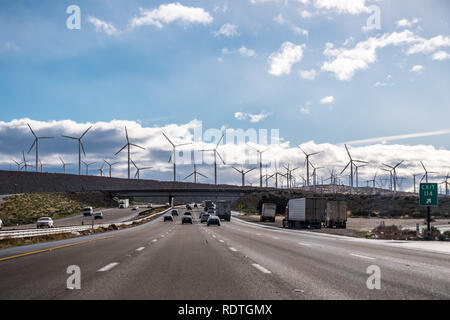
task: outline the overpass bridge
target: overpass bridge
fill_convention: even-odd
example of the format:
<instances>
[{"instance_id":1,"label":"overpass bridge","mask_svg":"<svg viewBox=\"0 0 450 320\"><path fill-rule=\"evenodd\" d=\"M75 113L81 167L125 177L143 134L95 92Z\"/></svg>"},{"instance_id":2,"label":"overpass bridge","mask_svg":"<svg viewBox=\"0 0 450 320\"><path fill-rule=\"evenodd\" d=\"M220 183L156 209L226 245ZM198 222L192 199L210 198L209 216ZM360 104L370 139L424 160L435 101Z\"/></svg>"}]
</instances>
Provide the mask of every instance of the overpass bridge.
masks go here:
<instances>
[{"instance_id":1,"label":"overpass bridge","mask_svg":"<svg viewBox=\"0 0 450 320\"><path fill-rule=\"evenodd\" d=\"M24 172L10 171L0 170L0 195L23 193L52 192L84 192L95 191L108 193L111 197L128 198L132 197L144 201L164 203L174 198L176 203L183 203L191 201L199 202L206 199L215 200L228 200L233 201L246 194L261 189L257 187L245 187L230 185L221 185L199 184L180 182L172 182L152 180L140 180L104 177L54 173Z\"/></svg>"}]
</instances>

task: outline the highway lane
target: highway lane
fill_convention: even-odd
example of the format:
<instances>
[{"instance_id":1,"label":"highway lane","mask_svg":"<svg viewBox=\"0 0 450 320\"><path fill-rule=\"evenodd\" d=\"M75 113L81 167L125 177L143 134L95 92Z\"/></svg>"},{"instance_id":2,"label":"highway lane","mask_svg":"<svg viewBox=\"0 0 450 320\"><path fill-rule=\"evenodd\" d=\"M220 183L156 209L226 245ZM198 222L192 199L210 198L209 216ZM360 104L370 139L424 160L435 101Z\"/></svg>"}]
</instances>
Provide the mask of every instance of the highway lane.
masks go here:
<instances>
[{"instance_id":1,"label":"highway lane","mask_svg":"<svg viewBox=\"0 0 450 320\"><path fill-rule=\"evenodd\" d=\"M92 220L96 224L119 222L130 220L138 216L142 212L149 209L145 207L143 207L133 211L131 207L125 209L113 208L103 209L97 211L102 211L104 218L102 219L93 220L93 217L85 217L82 215L78 215L65 218L58 219L54 219L54 226L57 227L72 226L76 226L81 225L83 221L85 224L92 224ZM37 224L29 224L25 225L4 227L3 230L22 229L35 229ZM156 208L157 206L153 206Z\"/></svg>"},{"instance_id":2,"label":"highway lane","mask_svg":"<svg viewBox=\"0 0 450 320\"><path fill-rule=\"evenodd\" d=\"M242 223L233 218L231 223L223 222L221 227L207 227L195 221L194 225L181 225L179 217L172 223L159 221L134 231L119 234L114 237L0 262L0 299L240 299L425 299L450 298L450 256L446 255L405 249L377 246L354 241L308 233L301 234L283 230L273 230ZM73 264L81 267L81 290L66 290L66 268ZM381 269L381 290L369 290L366 286L367 275L366 270L369 265L378 265Z\"/></svg>"}]
</instances>

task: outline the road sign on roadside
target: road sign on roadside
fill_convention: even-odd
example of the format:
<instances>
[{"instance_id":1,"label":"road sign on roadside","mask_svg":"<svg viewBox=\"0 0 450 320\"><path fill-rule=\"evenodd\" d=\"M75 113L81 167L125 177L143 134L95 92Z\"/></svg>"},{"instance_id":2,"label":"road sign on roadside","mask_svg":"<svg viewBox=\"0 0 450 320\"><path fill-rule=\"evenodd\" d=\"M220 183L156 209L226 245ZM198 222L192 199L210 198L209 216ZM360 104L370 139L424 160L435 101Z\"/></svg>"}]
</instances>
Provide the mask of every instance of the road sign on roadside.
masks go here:
<instances>
[{"instance_id":1,"label":"road sign on roadside","mask_svg":"<svg viewBox=\"0 0 450 320\"><path fill-rule=\"evenodd\" d=\"M438 206L438 184L436 183L421 183L420 186L420 206L433 207L434 207Z\"/></svg>"}]
</instances>

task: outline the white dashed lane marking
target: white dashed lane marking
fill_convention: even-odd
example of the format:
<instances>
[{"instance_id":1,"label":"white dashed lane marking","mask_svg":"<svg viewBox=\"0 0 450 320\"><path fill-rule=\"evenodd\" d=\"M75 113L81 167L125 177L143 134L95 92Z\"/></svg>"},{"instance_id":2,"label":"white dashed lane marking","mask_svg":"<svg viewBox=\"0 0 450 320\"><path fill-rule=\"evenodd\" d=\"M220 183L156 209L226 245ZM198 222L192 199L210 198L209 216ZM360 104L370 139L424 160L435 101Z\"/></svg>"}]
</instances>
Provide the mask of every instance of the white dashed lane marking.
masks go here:
<instances>
[{"instance_id":1,"label":"white dashed lane marking","mask_svg":"<svg viewBox=\"0 0 450 320\"><path fill-rule=\"evenodd\" d=\"M98 270L98 272L105 272L110 270L118 265L120 263L114 262L112 263L111 263Z\"/></svg>"},{"instance_id":2,"label":"white dashed lane marking","mask_svg":"<svg viewBox=\"0 0 450 320\"><path fill-rule=\"evenodd\" d=\"M272 272L270 271L258 264L254 263L254 264L251 265L253 266L260 271L264 273L269 274Z\"/></svg>"},{"instance_id":3,"label":"white dashed lane marking","mask_svg":"<svg viewBox=\"0 0 450 320\"><path fill-rule=\"evenodd\" d=\"M374 260L375 260L375 258L361 255L350 253L351 256L353 256L365 259Z\"/></svg>"},{"instance_id":4,"label":"white dashed lane marking","mask_svg":"<svg viewBox=\"0 0 450 320\"><path fill-rule=\"evenodd\" d=\"M237 251L238 250L232 247L229 248L229 249L234 252L235 252Z\"/></svg>"},{"instance_id":5,"label":"white dashed lane marking","mask_svg":"<svg viewBox=\"0 0 450 320\"><path fill-rule=\"evenodd\" d=\"M137 248L136 251L142 251L146 248L144 247L139 247L141 248Z\"/></svg>"}]
</instances>

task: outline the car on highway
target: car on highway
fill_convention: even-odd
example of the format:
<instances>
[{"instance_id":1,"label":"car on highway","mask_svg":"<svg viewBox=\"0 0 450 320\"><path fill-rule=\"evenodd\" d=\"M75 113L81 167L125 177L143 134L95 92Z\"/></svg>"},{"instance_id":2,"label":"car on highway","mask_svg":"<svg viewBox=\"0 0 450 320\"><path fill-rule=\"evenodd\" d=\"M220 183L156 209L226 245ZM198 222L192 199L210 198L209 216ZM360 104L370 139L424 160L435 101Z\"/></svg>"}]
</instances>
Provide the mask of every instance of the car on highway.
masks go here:
<instances>
[{"instance_id":1,"label":"car on highway","mask_svg":"<svg viewBox=\"0 0 450 320\"><path fill-rule=\"evenodd\" d=\"M184 214L184 215L188 215L192 217L192 213L190 211L186 211Z\"/></svg>"},{"instance_id":2,"label":"car on highway","mask_svg":"<svg viewBox=\"0 0 450 320\"><path fill-rule=\"evenodd\" d=\"M94 213L94 220L101 219L103 219L103 215L102 211L97 211L99 212Z\"/></svg>"},{"instance_id":3,"label":"car on highway","mask_svg":"<svg viewBox=\"0 0 450 320\"><path fill-rule=\"evenodd\" d=\"M83 216L92 216L94 212L92 207L87 207L83 208Z\"/></svg>"},{"instance_id":4,"label":"car on highway","mask_svg":"<svg viewBox=\"0 0 450 320\"><path fill-rule=\"evenodd\" d=\"M42 217L38 219L37 224L37 228L44 228L42 227L52 228L54 227L53 220L49 217Z\"/></svg>"},{"instance_id":5,"label":"car on highway","mask_svg":"<svg viewBox=\"0 0 450 320\"><path fill-rule=\"evenodd\" d=\"M214 212L214 209L210 207L207 212L209 213L207 214L214 214L215 210Z\"/></svg>"},{"instance_id":6,"label":"car on highway","mask_svg":"<svg viewBox=\"0 0 450 320\"><path fill-rule=\"evenodd\" d=\"M3 227L3 223L1 219L0 220L0 231Z\"/></svg>"},{"instance_id":7,"label":"car on highway","mask_svg":"<svg viewBox=\"0 0 450 320\"><path fill-rule=\"evenodd\" d=\"M207 222L207 226L214 225L220 226L221 225L219 217L215 216L209 216Z\"/></svg>"},{"instance_id":8,"label":"car on highway","mask_svg":"<svg viewBox=\"0 0 450 320\"><path fill-rule=\"evenodd\" d=\"M173 209L171 212L172 216L179 216L179 214L177 209Z\"/></svg>"},{"instance_id":9,"label":"car on highway","mask_svg":"<svg viewBox=\"0 0 450 320\"><path fill-rule=\"evenodd\" d=\"M173 223L173 218L172 214L168 213L164 215L164 220L163 220L164 222L168 221L172 221Z\"/></svg>"},{"instance_id":10,"label":"car on highway","mask_svg":"<svg viewBox=\"0 0 450 320\"><path fill-rule=\"evenodd\" d=\"M185 214L182 218L182 224L187 223L193 224L192 217L193 216Z\"/></svg>"},{"instance_id":11,"label":"car on highway","mask_svg":"<svg viewBox=\"0 0 450 320\"><path fill-rule=\"evenodd\" d=\"M153 208L152 204L148 204L147 207L147 208L152 209Z\"/></svg>"},{"instance_id":12,"label":"car on highway","mask_svg":"<svg viewBox=\"0 0 450 320\"><path fill-rule=\"evenodd\" d=\"M209 217L210 217L210 214L206 213L203 213L200 218L200 222L203 223L203 222L207 222Z\"/></svg>"},{"instance_id":13,"label":"car on highway","mask_svg":"<svg viewBox=\"0 0 450 320\"><path fill-rule=\"evenodd\" d=\"M134 211L138 210L139 208L139 206L135 206L131 209Z\"/></svg>"}]
</instances>

